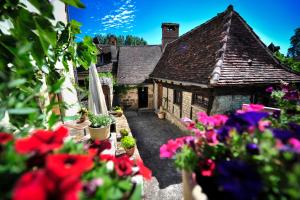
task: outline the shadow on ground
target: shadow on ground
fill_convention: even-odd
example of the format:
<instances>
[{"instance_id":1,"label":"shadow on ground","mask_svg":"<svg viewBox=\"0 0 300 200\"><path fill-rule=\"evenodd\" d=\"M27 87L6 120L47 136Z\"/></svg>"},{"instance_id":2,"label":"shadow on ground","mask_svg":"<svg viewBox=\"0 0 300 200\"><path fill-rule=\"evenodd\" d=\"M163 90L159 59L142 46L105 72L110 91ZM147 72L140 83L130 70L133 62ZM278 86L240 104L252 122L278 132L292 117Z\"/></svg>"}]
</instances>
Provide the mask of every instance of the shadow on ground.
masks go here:
<instances>
[{"instance_id":1,"label":"shadow on ground","mask_svg":"<svg viewBox=\"0 0 300 200\"><path fill-rule=\"evenodd\" d=\"M159 188L163 189L171 185L181 183L181 174L176 170L174 165L173 160L166 159L162 160L159 156L159 150L161 145L165 143L170 139L179 137L183 135L182 131L172 124L165 120L158 119L156 115L152 112L137 112L129 111L125 113L132 133L137 140L137 145L141 156L146 166L152 170L153 175L157 180L159 184Z\"/></svg>"}]
</instances>

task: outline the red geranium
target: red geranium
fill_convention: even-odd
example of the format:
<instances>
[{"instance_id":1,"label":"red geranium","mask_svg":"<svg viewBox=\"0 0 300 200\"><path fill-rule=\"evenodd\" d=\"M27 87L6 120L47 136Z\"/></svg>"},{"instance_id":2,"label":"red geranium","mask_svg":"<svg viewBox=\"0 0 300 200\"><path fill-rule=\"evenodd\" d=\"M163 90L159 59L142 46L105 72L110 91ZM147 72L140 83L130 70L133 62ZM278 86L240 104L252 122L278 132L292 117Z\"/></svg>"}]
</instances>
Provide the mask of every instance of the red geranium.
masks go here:
<instances>
[{"instance_id":1,"label":"red geranium","mask_svg":"<svg viewBox=\"0 0 300 200\"><path fill-rule=\"evenodd\" d=\"M145 167L145 166L142 160L138 159L140 160L137 160L137 165L139 169L139 174L141 174L145 179L150 180L152 177L152 172L149 168Z\"/></svg>"},{"instance_id":2,"label":"red geranium","mask_svg":"<svg viewBox=\"0 0 300 200\"><path fill-rule=\"evenodd\" d=\"M133 163L129 158L128 156L120 156L122 157L117 157L115 160L114 164L115 168L116 171L119 176L128 176L132 174L132 171Z\"/></svg>"},{"instance_id":3,"label":"red geranium","mask_svg":"<svg viewBox=\"0 0 300 200\"><path fill-rule=\"evenodd\" d=\"M111 143L107 140L101 141L97 140L95 141L90 145L88 150L90 155L93 156L95 156L101 154L104 150L109 149L111 149Z\"/></svg>"},{"instance_id":4,"label":"red geranium","mask_svg":"<svg viewBox=\"0 0 300 200\"><path fill-rule=\"evenodd\" d=\"M24 154L32 152L36 152L42 154L46 153L52 150L59 148L63 143L63 139L67 136L68 132L68 131L65 127L61 126L57 130L53 131L43 130L38 130L34 132L31 136L32 137L17 140L15 146L17 152L23 154Z\"/></svg>"},{"instance_id":5,"label":"red geranium","mask_svg":"<svg viewBox=\"0 0 300 200\"><path fill-rule=\"evenodd\" d=\"M47 156L46 161L46 168L49 172L59 178L64 178L68 176L71 176L78 177L84 172L91 169L93 166L93 162L91 158L89 156L85 155L80 155L60 154L53 154L55 155L51 155Z\"/></svg>"},{"instance_id":6,"label":"red geranium","mask_svg":"<svg viewBox=\"0 0 300 200\"><path fill-rule=\"evenodd\" d=\"M208 160L202 161L199 162L199 166L201 173L202 176L208 176L208 177L212 176L215 169L216 165L214 161L210 159L206 159Z\"/></svg>"},{"instance_id":7,"label":"red geranium","mask_svg":"<svg viewBox=\"0 0 300 200\"><path fill-rule=\"evenodd\" d=\"M6 144L8 142L12 140L13 140L13 135L8 133L0 132L0 145Z\"/></svg>"},{"instance_id":8,"label":"red geranium","mask_svg":"<svg viewBox=\"0 0 300 200\"><path fill-rule=\"evenodd\" d=\"M60 181L55 180L44 170L37 170L39 171L28 172L23 175L17 182L13 191L13 200L22 200L26 199L43 200L49 199L68 200L75 200L79 199L79 193L82 187L80 180L75 177L69 177Z\"/></svg>"},{"instance_id":9,"label":"red geranium","mask_svg":"<svg viewBox=\"0 0 300 200\"><path fill-rule=\"evenodd\" d=\"M22 176L17 182L13 191L13 200L33 199L38 200L42 200L47 199L48 191L50 188L54 188L54 183L49 179L48 178L44 170L37 170L39 171L28 172L22 175Z\"/></svg>"}]
</instances>

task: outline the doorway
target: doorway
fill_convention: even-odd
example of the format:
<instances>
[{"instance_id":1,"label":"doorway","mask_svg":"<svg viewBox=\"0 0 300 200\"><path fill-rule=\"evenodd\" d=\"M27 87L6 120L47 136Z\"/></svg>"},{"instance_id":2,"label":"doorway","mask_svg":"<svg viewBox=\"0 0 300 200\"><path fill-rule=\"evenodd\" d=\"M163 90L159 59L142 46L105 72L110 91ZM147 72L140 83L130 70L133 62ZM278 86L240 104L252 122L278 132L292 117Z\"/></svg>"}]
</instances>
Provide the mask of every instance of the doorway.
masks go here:
<instances>
[{"instance_id":1,"label":"doorway","mask_svg":"<svg viewBox=\"0 0 300 200\"><path fill-rule=\"evenodd\" d=\"M139 87L138 90L138 102L139 108L147 108L148 106L148 87Z\"/></svg>"}]
</instances>

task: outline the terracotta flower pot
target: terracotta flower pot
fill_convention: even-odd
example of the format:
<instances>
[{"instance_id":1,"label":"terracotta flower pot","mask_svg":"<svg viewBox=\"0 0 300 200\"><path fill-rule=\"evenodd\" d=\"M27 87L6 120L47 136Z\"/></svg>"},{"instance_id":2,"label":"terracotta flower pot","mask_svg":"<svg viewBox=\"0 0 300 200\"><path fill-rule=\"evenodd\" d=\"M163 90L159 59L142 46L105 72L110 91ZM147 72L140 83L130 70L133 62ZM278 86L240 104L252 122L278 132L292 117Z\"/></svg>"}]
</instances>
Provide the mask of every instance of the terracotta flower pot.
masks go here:
<instances>
[{"instance_id":1,"label":"terracotta flower pot","mask_svg":"<svg viewBox=\"0 0 300 200\"><path fill-rule=\"evenodd\" d=\"M202 192L202 188L196 182L193 178L192 173L188 172L184 170L182 172L183 194L184 200L206 200L208 199L206 195Z\"/></svg>"},{"instance_id":2,"label":"terracotta flower pot","mask_svg":"<svg viewBox=\"0 0 300 200\"><path fill-rule=\"evenodd\" d=\"M96 140L101 140L99 141L105 140L109 138L110 130L110 126L106 126L108 127L96 128L89 127L89 131L91 138L91 139Z\"/></svg>"},{"instance_id":3,"label":"terracotta flower pot","mask_svg":"<svg viewBox=\"0 0 300 200\"><path fill-rule=\"evenodd\" d=\"M159 112L158 114L158 118L161 119L165 119L165 113L163 112Z\"/></svg>"},{"instance_id":4,"label":"terracotta flower pot","mask_svg":"<svg viewBox=\"0 0 300 200\"><path fill-rule=\"evenodd\" d=\"M129 149L124 148L126 152L126 154L130 157L134 154L135 148L135 146Z\"/></svg>"}]
</instances>

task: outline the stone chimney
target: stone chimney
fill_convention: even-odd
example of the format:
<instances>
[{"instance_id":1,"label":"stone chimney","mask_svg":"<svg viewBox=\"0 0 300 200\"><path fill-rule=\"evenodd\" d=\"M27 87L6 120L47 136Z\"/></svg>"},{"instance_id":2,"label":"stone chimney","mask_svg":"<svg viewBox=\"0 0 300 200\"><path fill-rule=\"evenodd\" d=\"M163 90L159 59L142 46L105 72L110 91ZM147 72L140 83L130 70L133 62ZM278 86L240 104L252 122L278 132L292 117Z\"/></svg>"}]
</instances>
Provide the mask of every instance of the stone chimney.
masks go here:
<instances>
[{"instance_id":1,"label":"stone chimney","mask_svg":"<svg viewBox=\"0 0 300 200\"><path fill-rule=\"evenodd\" d=\"M167 44L173 41L179 37L179 24L175 23L162 23L162 27L161 25L162 31L162 50L163 48L163 51Z\"/></svg>"}]
</instances>

